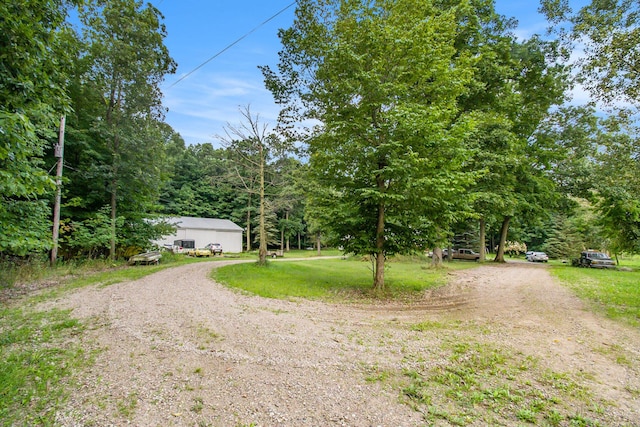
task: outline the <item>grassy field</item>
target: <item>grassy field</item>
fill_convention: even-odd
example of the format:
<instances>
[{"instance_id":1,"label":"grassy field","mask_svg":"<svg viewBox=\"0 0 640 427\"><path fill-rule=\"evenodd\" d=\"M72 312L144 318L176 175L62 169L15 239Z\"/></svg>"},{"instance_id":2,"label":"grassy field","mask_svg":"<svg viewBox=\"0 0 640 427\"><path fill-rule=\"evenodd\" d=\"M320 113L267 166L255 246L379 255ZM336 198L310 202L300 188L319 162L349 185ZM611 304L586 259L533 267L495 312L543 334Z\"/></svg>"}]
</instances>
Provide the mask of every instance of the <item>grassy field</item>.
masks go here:
<instances>
[{"instance_id":1,"label":"grassy field","mask_svg":"<svg viewBox=\"0 0 640 427\"><path fill-rule=\"evenodd\" d=\"M271 262L266 269L253 264L240 264L217 269L212 274L214 279L226 285L265 297L282 299L303 298L330 301L348 301L372 298L389 298L408 301L417 293L445 284L447 272L451 269L472 268L478 264L469 262L448 262L443 270L430 268L429 260L423 257L399 257L389 262L385 274L386 292L382 295L372 293L372 264L355 257L344 259L330 259L319 261L302 261L293 263ZM633 270L602 270L577 268L558 262L550 262L552 273L566 286L570 288L581 298L589 302L597 310L614 319L623 321L635 326L640 325L640 268L640 257L620 258L620 265Z\"/></svg>"},{"instance_id":2,"label":"grassy field","mask_svg":"<svg viewBox=\"0 0 640 427\"><path fill-rule=\"evenodd\" d=\"M617 257L613 257L619 262L620 267L624 267L631 268L635 270L640 270L640 255L621 255Z\"/></svg>"},{"instance_id":3,"label":"grassy field","mask_svg":"<svg viewBox=\"0 0 640 427\"><path fill-rule=\"evenodd\" d=\"M297 258L309 258L318 256L317 250L300 250L294 249L284 253L284 259ZM235 253L224 254L224 258L251 259L258 259L258 251L254 250L237 254ZM341 256L342 252L338 250L334 249L321 249L321 256Z\"/></svg>"},{"instance_id":4,"label":"grassy field","mask_svg":"<svg viewBox=\"0 0 640 427\"><path fill-rule=\"evenodd\" d=\"M634 326L640 326L640 271L603 270L583 268L578 268L566 265L557 265L552 268L552 272L561 282L565 286L571 289L582 299L588 302L595 310L603 313L611 318L623 321ZM635 265L632 261L621 265L631 266Z\"/></svg>"},{"instance_id":5,"label":"grassy field","mask_svg":"<svg viewBox=\"0 0 640 427\"><path fill-rule=\"evenodd\" d=\"M452 262L447 269L435 269L430 266L430 261L423 257L399 257L389 262L385 270L385 292L376 294L372 291L373 275L372 263L359 257L342 258L334 259L288 262L270 262L266 268L261 267L254 263L234 265L216 269L212 273L212 277L220 283L265 297L282 299L301 298L328 301L339 301L366 300L370 298L392 298L406 301L424 290L445 284L447 271L452 268L469 268L477 266L476 262Z\"/></svg>"}]
</instances>

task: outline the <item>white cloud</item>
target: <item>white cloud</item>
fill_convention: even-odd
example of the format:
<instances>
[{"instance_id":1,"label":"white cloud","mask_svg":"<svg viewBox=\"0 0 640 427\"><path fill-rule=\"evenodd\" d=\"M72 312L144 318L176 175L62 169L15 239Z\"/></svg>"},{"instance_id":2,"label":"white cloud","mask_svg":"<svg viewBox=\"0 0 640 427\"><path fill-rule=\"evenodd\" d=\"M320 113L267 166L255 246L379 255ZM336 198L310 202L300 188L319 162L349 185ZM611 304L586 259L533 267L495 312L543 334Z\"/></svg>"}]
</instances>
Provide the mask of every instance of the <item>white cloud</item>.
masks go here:
<instances>
[{"instance_id":1,"label":"white cloud","mask_svg":"<svg viewBox=\"0 0 640 427\"><path fill-rule=\"evenodd\" d=\"M226 73L206 73L200 72L188 77L174 86L165 90L164 104L169 110L166 120L177 132L181 134L187 144L191 144L203 142L216 142L215 135L224 135L224 127L229 123L233 125L239 123L241 119L239 109L249 105L253 114L258 114L262 122L275 124L278 114L278 108L273 101L271 93L263 85L262 76L257 68L254 73L243 72L234 74Z\"/></svg>"}]
</instances>

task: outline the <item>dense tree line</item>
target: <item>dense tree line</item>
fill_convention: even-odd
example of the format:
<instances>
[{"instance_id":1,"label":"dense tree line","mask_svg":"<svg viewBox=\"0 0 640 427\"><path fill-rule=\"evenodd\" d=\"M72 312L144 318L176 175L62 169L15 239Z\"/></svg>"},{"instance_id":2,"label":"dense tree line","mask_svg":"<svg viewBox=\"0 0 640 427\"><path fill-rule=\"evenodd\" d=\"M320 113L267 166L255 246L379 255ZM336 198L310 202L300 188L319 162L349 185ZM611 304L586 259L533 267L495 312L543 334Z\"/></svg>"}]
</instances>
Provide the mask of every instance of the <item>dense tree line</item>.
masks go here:
<instances>
[{"instance_id":1,"label":"dense tree line","mask_svg":"<svg viewBox=\"0 0 640 427\"><path fill-rule=\"evenodd\" d=\"M373 258L376 288L383 289L385 260L391 255L434 249L436 263L441 260L441 248L464 244L480 250L497 247L496 261L503 261L506 240L521 241L557 257L568 257L581 248L602 248L617 253L640 250L640 184L638 131L635 119L638 105L637 3L624 0L592 3L574 12L567 1L543 1L541 6L553 28L552 37L516 38L514 21L497 13L491 0L377 0L373 1L299 0L293 25L279 32L283 46L277 70L264 67L265 83L283 109L276 129L263 128L248 108L238 114L240 125L231 128L219 149L210 144L187 145L165 121L160 83L177 68L165 46L163 17L155 7L137 0L20 0L0 5L0 255L5 258L43 254L52 247L51 213L56 187L51 172L60 117L66 116L60 246L63 257L121 257L148 247L150 241L171 229L167 224L149 219L181 215L230 219L245 228L245 249L304 247L324 243ZM567 93L578 81L607 103L624 100L628 110L612 110L606 118L591 106L567 106ZM566 61L577 40L588 46L581 62L572 65ZM66 19L69 9L76 8L82 29L74 30Z\"/></svg>"}]
</instances>

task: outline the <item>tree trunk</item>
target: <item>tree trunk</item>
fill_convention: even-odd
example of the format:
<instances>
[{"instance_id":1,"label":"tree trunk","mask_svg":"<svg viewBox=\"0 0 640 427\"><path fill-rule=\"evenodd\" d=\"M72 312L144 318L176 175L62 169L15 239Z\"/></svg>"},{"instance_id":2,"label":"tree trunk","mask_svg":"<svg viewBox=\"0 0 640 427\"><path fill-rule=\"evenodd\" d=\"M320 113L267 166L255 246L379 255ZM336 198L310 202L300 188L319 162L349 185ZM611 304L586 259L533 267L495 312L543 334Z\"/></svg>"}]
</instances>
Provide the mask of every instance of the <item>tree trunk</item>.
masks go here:
<instances>
[{"instance_id":1,"label":"tree trunk","mask_svg":"<svg viewBox=\"0 0 640 427\"><path fill-rule=\"evenodd\" d=\"M504 251L506 243L506 237L507 239L509 224L512 216L505 216L502 223L500 237L500 241L498 245L498 250L494 261L503 263L505 262L504 255Z\"/></svg>"},{"instance_id":2,"label":"tree trunk","mask_svg":"<svg viewBox=\"0 0 640 427\"><path fill-rule=\"evenodd\" d=\"M291 234L287 233L286 240L286 252L289 252L290 250L290 235ZM288 209L285 213L286 224L287 223L288 225L289 216L289 212Z\"/></svg>"},{"instance_id":3,"label":"tree trunk","mask_svg":"<svg viewBox=\"0 0 640 427\"><path fill-rule=\"evenodd\" d=\"M117 197L118 175L119 170L118 166L119 142L119 138L117 134L114 136L113 147L113 157L111 187L111 198L110 203L111 213L110 218L111 222L110 227L111 227L110 238L110 248L109 257L111 261L115 261L116 257L116 229L117 207Z\"/></svg>"},{"instance_id":4,"label":"tree trunk","mask_svg":"<svg viewBox=\"0 0 640 427\"><path fill-rule=\"evenodd\" d=\"M479 250L480 256L479 261L483 263L486 259L486 223L483 217L479 221L479 230L480 252Z\"/></svg>"},{"instance_id":5,"label":"tree trunk","mask_svg":"<svg viewBox=\"0 0 640 427\"><path fill-rule=\"evenodd\" d=\"M438 244L433 248L432 263L434 267L441 267L444 261L442 247ZM443 240L443 231L438 228L436 232L437 241L441 241L442 238Z\"/></svg>"},{"instance_id":6,"label":"tree trunk","mask_svg":"<svg viewBox=\"0 0 640 427\"><path fill-rule=\"evenodd\" d=\"M117 181L114 177L111 184L112 188L111 199L111 214L110 218L111 222L110 226L111 230L110 235L110 248L109 257L111 261L114 261L116 257L116 228L117 206Z\"/></svg>"},{"instance_id":7,"label":"tree trunk","mask_svg":"<svg viewBox=\"0 0 640 427\"><path fill-rule=\"evenodd\" d=\"M267 247L266 242L265 209L265 192L264 161L265 163L262 143L259 146L260 163L259 167L260 181L260 203L259 234L259 264L266 264Z\"/></svg>"},{"instance_id":8,"label":"tree trunk","mask_svg":"<svg viewBox=\"0 0 640 427\"><path fill-rule=\"evenodd\" d=\"M378 217L376 231L376 241L375 264L375 274L373 288L379 291L384 290L384 269L385 263L384 240L384 232L385 210L384 202L380 201L378 207ZM382 178L378 178L379 182Z\"/></svg>"},{"instance_id":9,"label":"tree trunk","mask_svg":"<svg viewBox=\"0 0 640 427\"><path fill-rule=\"evenodd\" d=\"M246 242L246 250L247 252L251 251L251 194L249 194L247 211Z\"/></svg>"},{"instance_id":10,"label":"tree trunk","mask_svg":"<svg viewBox=\"0 0 640 427\"><path fill-rule=\"evenodd\" d=\"M61 193L62 191L62 180L64 157L64 139L66 116L62 115L60 120L58 144L54 146L55 157L57 158L56 179L56 193L53 212L53 221L52 238L53 244L50 255L50 265L51 267L55 266L57 259L59 238L60 218Z\"/></svg>"},{"instance_id":11,"label":"tree trunk","mask_svg":"<svg viewBox=\"0 0 640 427\"><path fill-rule=\"evenodd\" d=\"M116 229L117 207L118 164L119 160L119 143L118 124L111 115L116 107L121 107L122 92L119 83L112 86L109 103L106 115L106 120L110 127L115 130L115 134L113 138L112 155L112 163L111 192L111 198L110 202L111 212L110 218L111 222L110 243L110 250L109 257L112 262L116 257ZM114 82L116 80L114 75Z\"/></svg>"},{"instance_id":12,"label":"tree trunk","mask_svg":"<svg viewBox=\"0 0 640 427\"><path fill-rule=\"evenodd\" d=\"M281 234L280 238L281 238L280 250L284 252L285 246L285 241L284 243L285 237L284 228L281 229Z\"/></svg>"},{"instance_id":13,"label":"tree trunk","mask_svg":"<svg viewBox=\"0 0 640 427\"><path fill-rule=\"evenodd\" d=\"M317 255L320 256L321 254L321 233L319 232L317 232L316 237L317 251Z\"/></svg>"},{"instance_id":14,"label":"tree trunk","mask_svg":"<svg viewBox=\"0 0 640 427\"><path fill-rule=\"evenodd\" d=\"M442 265L443 259L442 252L442 248L441 248L437 246L433 248L432 262L433 266L437 267L441 267Z\"/></svg>"}]
</instances>

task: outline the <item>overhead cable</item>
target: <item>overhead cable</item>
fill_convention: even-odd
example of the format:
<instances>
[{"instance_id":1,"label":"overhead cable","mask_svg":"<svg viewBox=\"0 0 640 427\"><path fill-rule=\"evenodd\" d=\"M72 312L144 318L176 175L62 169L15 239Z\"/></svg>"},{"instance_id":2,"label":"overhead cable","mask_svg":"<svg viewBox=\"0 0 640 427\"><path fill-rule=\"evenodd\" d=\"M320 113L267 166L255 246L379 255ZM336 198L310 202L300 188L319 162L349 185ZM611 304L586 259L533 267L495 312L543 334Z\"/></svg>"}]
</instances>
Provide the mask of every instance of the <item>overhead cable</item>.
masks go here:
<instances>
[{"instance_id":1,"label":"overhead cable","mask_svg":"<svg viewBox=\"0 0 640 427\"><path fill-rule=\"evenodd\" d=\"M291 7L296 4L297 1L294 1L281 10L239 38L231 43L211 57L183 76L169 86L171 88L176 85L180 82L185 79L199 69L226 51L257 30L261 27L281 14Z\"/></svg>"}]
</instances>

